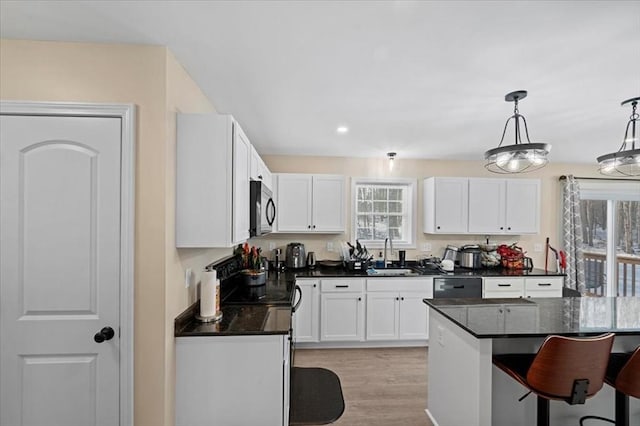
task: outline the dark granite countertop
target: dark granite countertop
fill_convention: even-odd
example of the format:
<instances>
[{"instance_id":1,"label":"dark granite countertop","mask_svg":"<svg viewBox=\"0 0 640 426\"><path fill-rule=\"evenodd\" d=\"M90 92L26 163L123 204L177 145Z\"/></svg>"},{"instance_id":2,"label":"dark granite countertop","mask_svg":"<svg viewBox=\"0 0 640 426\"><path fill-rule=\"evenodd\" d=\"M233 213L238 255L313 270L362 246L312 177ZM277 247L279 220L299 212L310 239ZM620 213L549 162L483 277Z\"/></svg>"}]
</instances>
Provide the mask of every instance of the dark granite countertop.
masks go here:
<instances>
[{"instance_id":1,"label":"dark granite countertop","mask_svg":"<svg viewBox=\"0 0 640 426\"><path fill-rule=\"evenodd\" d=\"M329 267L319 266L313 269L303 269L279 271L269 271L267 284L270 290L277 290L281 299L265 304L254 304L228 303L222 302L221 308L223 315L222 321L215 323L204 323L197 320L194 315L199 312L199 302L194 303L175 319L174 330L175 337L192 336L218 336L272 334L287 334L290 330L290 309L294 284L297 279L312 278L370 278L365 271L348 271L341 267ZM482 276L559 276L555 273L546 273L542 270L536 269L530 271L524 270L507 270L499 268L478 270L456 269L454 272L422 275L416 275L412 277L427 276ZM276 307L280 308L289 309L289 322L285 324L283 312L278 312L278 322L269 320L269 310ZM415 263L409 262L410 267Z\"/></svg>"},{"instance_id":2,"label":"dark granite countertop","mask_svg":"<svg viewBox=\"0 0 640 426\"><path fill-rule=\"evenodd\" d=\"M608 332L624 335L640 335L640 297L619 297L615 298L595 297L564 297L562 298L503 299L423 299L425 303L477 338L538 337L554 334L569 336L577 336L596 335Z\"/></svg>"},{"instance_id":3,"label":"dark granite countertop","mask_svg":"<svg viewBox=\"0 0 640 426\"><path fill-rule=\"evenodd\" d=\"M199 302L196 302L176 318L174 324L174 333L176 337L199 336L261 335L276 334L289 334L291 327L291 308L283 306L257 305L236 305L222 306L221 310L223 314L221 321L205 323L196 319L195 315L199 310Z\"/></svg>"}]
</instances>

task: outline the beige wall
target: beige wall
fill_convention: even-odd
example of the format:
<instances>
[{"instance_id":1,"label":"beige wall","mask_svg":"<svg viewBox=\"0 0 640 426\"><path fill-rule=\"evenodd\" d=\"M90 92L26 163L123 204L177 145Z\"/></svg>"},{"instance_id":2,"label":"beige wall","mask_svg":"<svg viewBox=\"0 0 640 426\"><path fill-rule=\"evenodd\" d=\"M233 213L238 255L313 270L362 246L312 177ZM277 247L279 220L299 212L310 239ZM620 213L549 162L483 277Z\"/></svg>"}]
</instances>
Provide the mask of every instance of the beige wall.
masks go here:
<instances>
[{"instance_id":1,"label":"beige wall","mask_svg":"<svg viewBox=\"0 0 640 426\"><path fill-rule=\"evenodd\" d=\"M407 250L407 259L414 259L418 256L430 254L441 256L445 246L449 244L466 244L484 241L484 235L453 235L443 236L423 233L422 187L422 178L433 176L502 177L485 170L483 161L447 161L396 159L393 172L389 171L386 158L301 157L297 156L272 156L264 155L263 159L272 172L341 174L350 177L402 177L417 178L418 185L417 250ZM598 176L596 163L586 165L553 163L552 155L550 164L539 171L511 177L540 178L542 183L541 194L541 211L540 234L536 235L510 236L491 236L491 242L506 243L518 242L533 259L535 266L544 268L544 252L534 253L534 244L540 243L544 246L546 236L550 237L551 246L560 247L559 208L560 187L558 179L561 175L572 174L583 177ZM305 243L306 250L316 252L317 259L340 259L337 252L328 252L326 248L328 241L333 241L335 248L338 241L351 241L351 200L350 196L351 180L347 179L347 204L348 216L346 233L335 235L275 234L253 239L250 243L263 247L263 252L268 252L269 243L274 242L277 247L284 248L288 242L299 241ZM422 244L428 242L433 246L430 253L420 252Z\"/></svg>"},{"instance_id":2,"label":"beige wall","mask_svg":"<svg viewBox=\"0 0 640 426\"><path fill-rule=\"evenodd\" d=\"M174 391L175 371L173 319L195 299L194 292L184 288L183 265L198 270L216 258L229 254L231 250L176 250L174 242L175 111L196 112L212 111L213 107L166 48L154 46L120 45L0 40L0 100L89 102L94 103L133 103L137 108L136 157L135 280L134 405L136 426L171 426L174 422Z\"/></svg>"}]
</instances>

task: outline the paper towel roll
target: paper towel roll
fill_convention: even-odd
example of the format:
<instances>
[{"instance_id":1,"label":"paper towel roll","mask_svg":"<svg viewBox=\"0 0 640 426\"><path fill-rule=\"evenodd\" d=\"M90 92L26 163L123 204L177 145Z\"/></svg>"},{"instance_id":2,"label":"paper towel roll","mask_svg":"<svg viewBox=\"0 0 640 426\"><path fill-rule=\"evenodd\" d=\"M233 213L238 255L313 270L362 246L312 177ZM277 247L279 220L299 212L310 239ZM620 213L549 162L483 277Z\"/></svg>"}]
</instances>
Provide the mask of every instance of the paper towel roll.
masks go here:
<instances>
[{"instance_id":1,"label":"paper towel roll","mask_svg":"<svg viewBox=\"0 0 640 426\"><path fill-rule=\"evenodd\" d=\"M219 308L218 296L219 282L217 279L217 273L215 269L211 271L203 271L201 278L200 316L205 317L211 317L215 316Z\"/></svg>"}]
</instances>

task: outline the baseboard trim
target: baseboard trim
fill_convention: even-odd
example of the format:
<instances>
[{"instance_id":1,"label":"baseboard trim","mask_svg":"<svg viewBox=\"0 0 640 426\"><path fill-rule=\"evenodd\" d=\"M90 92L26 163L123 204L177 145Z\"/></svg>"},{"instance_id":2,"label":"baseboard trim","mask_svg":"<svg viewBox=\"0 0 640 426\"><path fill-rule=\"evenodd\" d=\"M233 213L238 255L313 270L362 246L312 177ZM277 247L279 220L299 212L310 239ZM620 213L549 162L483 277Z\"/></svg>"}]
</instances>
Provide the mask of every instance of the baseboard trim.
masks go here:
<instances>
[{"instance_id":1,"label":"baseboard trim","mask_svg":"<svg viewBox=\"0 0 640 426\"><path fill-rule=\"evenodd\" d=\"M400 342L394 341L383 341L353 342L303 342L295 343L295 349L329 349L352 348L384 348L388 347L391 348L414 347L428 347L428 341L404 341Z\"/></svg>"}]
</instances>

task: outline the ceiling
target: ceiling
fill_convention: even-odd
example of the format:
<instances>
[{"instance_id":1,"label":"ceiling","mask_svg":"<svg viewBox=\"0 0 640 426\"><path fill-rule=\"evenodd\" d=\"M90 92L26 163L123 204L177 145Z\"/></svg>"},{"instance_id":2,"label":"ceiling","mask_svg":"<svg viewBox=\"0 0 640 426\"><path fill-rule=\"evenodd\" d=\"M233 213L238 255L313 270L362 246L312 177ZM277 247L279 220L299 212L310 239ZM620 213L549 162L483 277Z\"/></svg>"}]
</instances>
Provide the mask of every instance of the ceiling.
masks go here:
<instances>
[{"instance_id":1,"label":"ceiling","mask_svg":"<svg viewBox=\"0 0 640 426\"><path fill-rule=\"evenodd\" d=\"M630 109L620 107L620 101L640 95L640 1L235 1L0 1L0 35L4 38L167 45L219 111L233 114L261 154L321 155L363 157L380 157L395 150L400 158L483 160L483 152L498 145L505 121L512 113L513 104L504 102L505 93L526 89L530 95L520 103L520 111L527 119L531 141L552 143L550 162L594 163L597 156L619 149ZM347 135L335 132L339 124L350 127ZM510 133L504 145L514 143Z\"/></svg>"}]
</instances>

